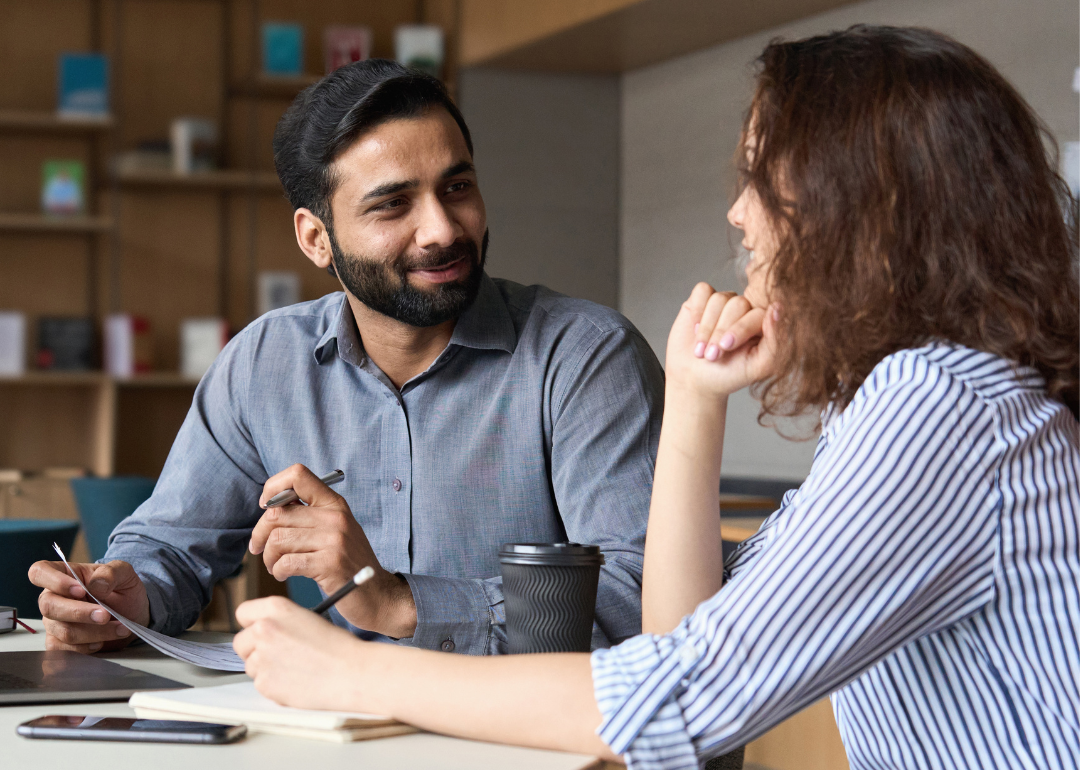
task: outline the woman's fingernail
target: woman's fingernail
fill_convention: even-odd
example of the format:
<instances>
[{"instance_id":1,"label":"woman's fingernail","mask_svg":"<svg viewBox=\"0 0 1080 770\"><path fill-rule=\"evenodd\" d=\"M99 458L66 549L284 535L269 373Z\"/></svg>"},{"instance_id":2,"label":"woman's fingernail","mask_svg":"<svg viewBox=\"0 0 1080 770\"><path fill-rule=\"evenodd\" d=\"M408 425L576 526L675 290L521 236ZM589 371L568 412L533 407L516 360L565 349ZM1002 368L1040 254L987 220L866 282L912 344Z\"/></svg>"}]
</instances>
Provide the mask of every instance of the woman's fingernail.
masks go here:
<instances>
[{"instance_id":1,"label":"woman's fingernail","mask_svg":"<svg viewBox=\"0 0 1080 770\"><path fill-rule=\"evenodd\" d=\"M705 348L705 342L699 342L695 345L694 352L695 357L701 358L704 354Z\"/></svg>"},{"instance_id":2,"label":"woman's fingernail","mask_svg":"<svg viewBox=\"0 0 1080 770\"><path fill-rule=\"evenodd\" d=\"M780 317L780 309L779 305L774 305L771 312L772 317L773 321L778 321Z\"/></svg>"},{"instance_id":3,"label":"woman's fingernail","mask_svg":"<svg viewBox=\"0 0 1080 770\"><path fill-rule=\"evenodd\" d=\"M719 357L719 348L714 344L710 344L706 350L705 357L707 360L714 361Z\"/></svg>"},{"instance_id":4,"label":"woman's fingernail","mask_svg":"<svg viewBox=\"0 0 1080 770\"><path fill-rule=\"evenodd\" d=\"M116 628L117 637L124 638L130 635L131 631L126 627L121 625Z\"/></svg>"},{"instance_id":5,"label":"woman's fingernail","mask_svg":"<svg viewBox=\"0 0 1080 770\"><path fill-rule=\"evenodd\" d=\"M98 651L103 647L101 642L90 643L89 648L90 652L96 652Z\"/></svg>"},{"instance_id":6,"label":"woman's fingernail","mask_svg":"<svg viewBox=\"0 0 1080 770\"><path fill-rule=\"evenodd\" d=\"M731 349L735 345L735 340L734 335L730 333L726 333L721 339L719 344L722 349L727 350Z\"/></svg>"},{"instance_id":7,"label":"woman's fingernail","mask_svg":"<svg viewBox=\"0 0 1080 770\"><path fill-rule=\"evenodd\" d=\"M97 609L91 612L91 619L95 622L102 623L107 621L109 617L108 613L105 610Z\"/></svg>"}]
</instances>

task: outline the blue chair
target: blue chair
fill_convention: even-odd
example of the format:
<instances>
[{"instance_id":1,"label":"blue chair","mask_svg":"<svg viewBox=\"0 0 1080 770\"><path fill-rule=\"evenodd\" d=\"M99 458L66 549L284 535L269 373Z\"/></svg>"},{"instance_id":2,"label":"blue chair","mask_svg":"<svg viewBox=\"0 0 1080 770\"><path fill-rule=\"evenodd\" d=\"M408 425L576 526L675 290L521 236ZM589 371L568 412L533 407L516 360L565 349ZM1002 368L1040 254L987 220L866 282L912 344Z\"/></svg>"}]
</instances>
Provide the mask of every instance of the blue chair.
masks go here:
<instances>
[{"instance_id":1,"label":"blue chair","mask_svg":"<svg viewBox=\"0 0 1080 770\"><path fill-rule=\"evenodd\" d=\"M71 480L71 486L85 531L90 557L95 561L104 557L108 546L108 538L119 523L133 513L152 493L156 483L154 479L138 476L118 476L103 478L76 478ZM231 597L228 591L222 590L231 630L237 631ZM242 572L242 564L229 577L236 577Z\"/></svg>"},{"instance_id":2,"label":"blue chair","mask_svg":"<svg viewBox=\"0 0 1080 770\"><path fill-rule=\"evenodd\" d=\"M290 599L297 604L309 609L313 608L324 598L315 580L306 577L294 576L286 579L286 587Z\"/></svg>"},{"instance_id":3,"label":"blue chair","mask_svg":"<svg viewBox=\"0 0 1080 770\"><path fill-rule=\"evenodd\" d=\"M32 564L40 560L59 561L58 557L52 547L54 541L69 555L79 528L79 522L66 520L8 519L0 521L0 605L15 607L20 618L41 618L37 603L41 590L30 582L27 573Z\"/></svg>"},{"instance_id":4,"label":"blue chair","mask_svg":"<svg viewBox=\"0 0 1080 770\"><path fill-rule=\"evenodd\" d=\"M117 525L136 510L152 493L156 483L154 479L138 476L120 476L104 478L76 478L71 480L71 487L83 525L90 557L94 561L103 558L107 550L108 538Z\"/></svg>"}]
</instances>

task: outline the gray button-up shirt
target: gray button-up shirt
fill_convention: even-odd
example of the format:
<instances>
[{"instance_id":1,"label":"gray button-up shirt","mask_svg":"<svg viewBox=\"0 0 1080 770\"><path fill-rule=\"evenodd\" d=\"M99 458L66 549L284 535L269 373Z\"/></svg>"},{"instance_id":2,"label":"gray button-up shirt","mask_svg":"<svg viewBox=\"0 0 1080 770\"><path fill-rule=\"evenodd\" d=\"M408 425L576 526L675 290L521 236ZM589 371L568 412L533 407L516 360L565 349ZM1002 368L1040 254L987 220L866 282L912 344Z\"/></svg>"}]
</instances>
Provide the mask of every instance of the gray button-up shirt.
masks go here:
<instances>
[{"instance_id":1,"label":"gray button-up shirt","mask_svg":"<svg viewBox=\"0 0 1080 770\"><path fill-rule=\"evenodd\" d=\"M404 575L413 590L418 622L414 636L400 643L477 654L506 651L498 548L505 542L568 540L599 545L606 558L598 589L593 646L608 646L640 632L640 589L644 537L662 411L663 373L648 344L623 316L597 304L484 276L477 301L457 322L451 341L429 369L398 388L365 355L348 302L342 292L269 313L254 321L230 342L203 379L151 498L113 532L106 558L130 561L147 586L154 629L174 634L188 628L209 600L213 584L237 569L259 516L258 498L266 478L298 462L320 475L341 467L346 479L334 489L346 499L384 568ZM335 622L368 639L376 636L352 627L335 612Z\"/></svg>"}]
</instances>

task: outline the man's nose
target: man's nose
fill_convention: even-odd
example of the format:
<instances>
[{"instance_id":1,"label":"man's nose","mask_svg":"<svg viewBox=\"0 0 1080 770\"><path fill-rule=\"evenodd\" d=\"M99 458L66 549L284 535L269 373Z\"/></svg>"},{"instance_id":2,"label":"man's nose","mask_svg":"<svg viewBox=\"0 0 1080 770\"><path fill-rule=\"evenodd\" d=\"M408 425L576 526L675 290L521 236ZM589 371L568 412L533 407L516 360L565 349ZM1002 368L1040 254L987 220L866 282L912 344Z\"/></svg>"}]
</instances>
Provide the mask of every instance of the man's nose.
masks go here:
<instances>
[{"instance_id":1,"label":"man's nose","mask_svg":"<svg viewBox=\"0 0 1080 770\"><path fill-rule=\"evenodd\" d=\"M424 249L437 248L446 248L453 244L463 233L463 229L449 214L440 201L436 199L424 201L419 212L420 217L415 237L417 246Z\"/></svg>"}]
</instances>

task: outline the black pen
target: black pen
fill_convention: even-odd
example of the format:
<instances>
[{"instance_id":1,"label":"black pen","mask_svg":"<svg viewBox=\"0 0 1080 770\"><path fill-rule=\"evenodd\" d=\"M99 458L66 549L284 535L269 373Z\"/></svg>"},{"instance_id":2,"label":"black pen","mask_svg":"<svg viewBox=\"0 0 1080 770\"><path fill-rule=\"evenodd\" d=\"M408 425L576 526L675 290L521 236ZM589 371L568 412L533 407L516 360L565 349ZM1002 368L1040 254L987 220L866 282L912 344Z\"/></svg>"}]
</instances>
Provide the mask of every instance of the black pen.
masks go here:
<instances>
[{"instance_id":1,"label":"black pen","mask_svg":"<svg viewBox=\"0 0 1080 770\"><path fill-rule=\"evenodd\" d=\"M278 507L301 500L293 489L287 489L277 494L268 501L265 506L267 508ZM335 470L319 480L326 485L332 485L344 480L344 473L340 470Z\"/></svg>"},{"instance_id":2,"label":"black pen","mask_svg":"<svg viewBox=\"0 0 1080 770\"><path fill-rule=\"evenodd\" d=\"M346 584L332 594L328 596L311 610L317 614L323 614L355 588L373 577L375 573L372 567L366 566L357 573L350 582Z\"/></svg>"}]
</instances>

